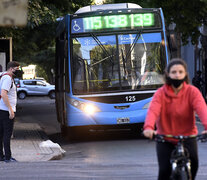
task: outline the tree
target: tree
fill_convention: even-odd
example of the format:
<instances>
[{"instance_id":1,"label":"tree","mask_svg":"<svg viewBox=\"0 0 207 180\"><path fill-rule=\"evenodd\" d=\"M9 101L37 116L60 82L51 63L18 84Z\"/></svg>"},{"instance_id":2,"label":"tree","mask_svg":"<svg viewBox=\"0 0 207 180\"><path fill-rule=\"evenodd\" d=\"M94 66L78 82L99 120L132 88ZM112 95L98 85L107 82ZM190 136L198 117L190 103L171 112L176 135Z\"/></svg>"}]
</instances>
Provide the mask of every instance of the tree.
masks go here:
<instances>
[{"instance_id":1,"label":"tree","mask_svg":"<svg viewBox=\"0 0 207 180\"><path fill-rule=\"evenodd\" d=\"M180 50L182 41L183 45L187 44L190 38L190 40L192 44L198 44L198 41L201 34L200 33L199 28L205 20L207 12L207 1L197 0L184 0L180 1L178 0L174 0L170 1L166 0L161 1L157 0L153 0L153 4L158 7L162 7L164 11L166 22L167 27L172 23L176 23L175 31L177 35L178 52L177 56L180 57L181 55Z\"/></svg>"},{"instance_id":2,"label":"tree","mask_svg":"<svg viewBox=\"0 0 207 180\"><path fill-rule=\"evenodd\" d=\"M155 8L160 8L160 6L163 10L166 22L166 27L168 27L171 23L175 23L176 25L175 32L177 33L178 41L178 45L181 46L181 39L183 44L187 44L190 38L192 44L197 44L200 36L200 34L199 27L203 24L201 23L206 23L207 5L207 0L181 0L183 1L177 0L148 0L146 1L142 0L138 2L142 7ZM133 3L137 3L137 1L135 0L130 0L127 2ZM114 0L114 2L119 3L124 2L121 0Z\"/></svg>"},{"instance_id":3,"label":"tree","mask_svg":"<svg viewBox=\"0 0 207 180\"><path fill-rule=\"evenodd\" d=\"M38 76L41 75L47 80L52 83L54 83L53 75L52 70L53 69L54 71L55 63L55 49L53 48L48 48L48 49L40 51L39 53L35 53L37 54L32 58L31 59L33 64L37 64L39 67L38 66L39 71Z\"/></svg>"},{"instance_id":4,"label":"tree","mask_svg":"<svg viewBox=\"0 0 207 180\"><path fill-rule=\"evenodd\" d=\"M74 0L71 1L67 0L28 0L28 22L26 27L8 27L0 28L0 37L13 37L13 59L18 61L23 64L33 64L35 63L40 66L44 64L43 67L47 74L51 74L51 69L54 68L54 53L51 49L52 46L54 50L55 42L55 30L57 25L56 20L59 17L69 13L73 13L82 6L89 5L91 1L82 0L81 2Z\"/></svg>"},{"instance_id":5,"label":"tree","mask_svg":"<svg viewBox=\"0 0 207 180\"><path fill-rule=\"evenodd\" d=\"M20 27L0 28L0 37L13 37L13 55L14 59L28 64L31 63L31 59L34 59L37 54L41 53L41 51L45 52L49 47L54 47L55 41L54 39L55 35L56 22L56 18L63 16L68 13L72 14L78 9L83 6L94 4L93 0L88 1L86 0L60 0L28 0L29 4L28 9L28 23L26 27ZM165 16L166 22L166 27L173 22L176 24L175 30L178 35L182 40L183 43L187 43L189 38L191 38L191 41L194 45L198 42L198 38L200 35L198 28L202 23L206 23L207 5L207 0L161 0L140 0L138 4L144 7L162 7ZM105 3L123 3L127 1L121 0L105 0ZM129 3L135 3L137 4L137 0L128 0ZM48 59L46 56L44 59Z\"/></svg>"}]
</instances>

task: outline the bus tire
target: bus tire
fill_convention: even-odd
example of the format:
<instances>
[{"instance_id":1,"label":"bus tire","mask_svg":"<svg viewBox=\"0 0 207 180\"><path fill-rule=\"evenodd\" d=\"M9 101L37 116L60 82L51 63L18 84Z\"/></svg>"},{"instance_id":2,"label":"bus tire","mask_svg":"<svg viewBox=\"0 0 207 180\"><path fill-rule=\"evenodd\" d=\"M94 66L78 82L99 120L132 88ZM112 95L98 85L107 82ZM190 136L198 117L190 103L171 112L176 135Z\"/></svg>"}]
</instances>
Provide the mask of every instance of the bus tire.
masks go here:
<instances>
[{"instance_id":1,"label":"bus tire","mask_svg":"<svg viewBox=\"0 0 207 180\"><path fill-rule=\"evenodd\" d=\"M74 127L69 127L62 125L61 128L61 133L62 137L69 141L77 140L76 139L76 132Z\"/></svg>"},{"instance_id":2,"label":"bus tire","mask_svg":"<svg viewBox=\"0 0 207 180\"><path fill-rule=\"evenodd\" d=\"M67 135L67 127L63 125L61 125L61 133L62 137L66 137Z\"/></svg>"},{"instance_id":3,"label":"bus tire","mask_svg":"<svg viewBox=\"0 0 207 180\"><path fill-rule=\"evenodd\" d=\"M76 135L74 127L68 127L67 130L67 138L66 136L67 140L71 141L76 140Z\"/></svg>"}]
</instances>

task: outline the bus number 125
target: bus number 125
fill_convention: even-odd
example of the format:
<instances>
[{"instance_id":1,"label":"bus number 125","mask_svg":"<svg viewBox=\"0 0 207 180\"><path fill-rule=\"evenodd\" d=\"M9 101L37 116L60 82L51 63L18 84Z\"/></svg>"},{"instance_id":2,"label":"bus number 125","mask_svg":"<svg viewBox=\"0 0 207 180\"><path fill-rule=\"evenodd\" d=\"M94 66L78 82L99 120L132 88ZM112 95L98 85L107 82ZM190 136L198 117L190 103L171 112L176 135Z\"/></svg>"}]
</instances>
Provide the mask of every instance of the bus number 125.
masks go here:
<instances>
[{"instance_id":1,"label":"bus number 125","mask_svg":"<svg viewBox=\"0 0 207 180\"><path fill-rule=\"evenodd\" d=\"M134 96L126 96L125 98L127 102L132 102L136 101L136 97Z\"/></svg>"}]
</instances>

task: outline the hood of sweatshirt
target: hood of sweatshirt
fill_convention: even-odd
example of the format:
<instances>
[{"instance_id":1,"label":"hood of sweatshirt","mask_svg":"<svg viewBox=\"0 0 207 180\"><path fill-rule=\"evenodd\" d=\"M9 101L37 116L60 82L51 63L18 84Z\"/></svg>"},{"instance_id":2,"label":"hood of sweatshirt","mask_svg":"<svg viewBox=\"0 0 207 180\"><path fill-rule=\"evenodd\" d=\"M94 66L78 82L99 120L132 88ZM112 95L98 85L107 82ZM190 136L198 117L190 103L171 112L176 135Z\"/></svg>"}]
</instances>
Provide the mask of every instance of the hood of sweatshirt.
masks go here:
<instances>
[{"instance_id":1,"label":"hood of sweatshirt","mask_svg":"<svg viewBox=\"0 0 207 180\"><path fill-rule=\"evenodd\" d=\"M178 98L184 94L188 88L189 86L189 85L185 83L187 82L183 82L183 86L182 89L177 93L179 94L175 94L171 85L169 85L165 84L163 87L164 91L166 96L173 98Z\"/></svg>"}]
</instances>

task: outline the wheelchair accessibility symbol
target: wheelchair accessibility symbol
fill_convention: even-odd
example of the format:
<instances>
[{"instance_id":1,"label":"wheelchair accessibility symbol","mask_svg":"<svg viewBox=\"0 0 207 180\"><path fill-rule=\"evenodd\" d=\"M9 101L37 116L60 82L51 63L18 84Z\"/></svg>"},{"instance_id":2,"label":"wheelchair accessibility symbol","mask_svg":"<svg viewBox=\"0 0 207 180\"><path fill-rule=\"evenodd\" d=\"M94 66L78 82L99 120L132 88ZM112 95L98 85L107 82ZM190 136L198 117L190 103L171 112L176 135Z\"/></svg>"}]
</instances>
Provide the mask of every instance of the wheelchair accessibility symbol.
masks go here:
<instances>
[{"instance_id":1,"label":"wheelchair accessibility symbol","mask_svg":"<svg viewBox=\"0 0 207 180\"><path fill-rule=\"evenodd\" d=\"M81 29L79 25L78 26L77 21L74 21L73 30L75 31L79 31Z\"/></svg>"}]
</instances>

